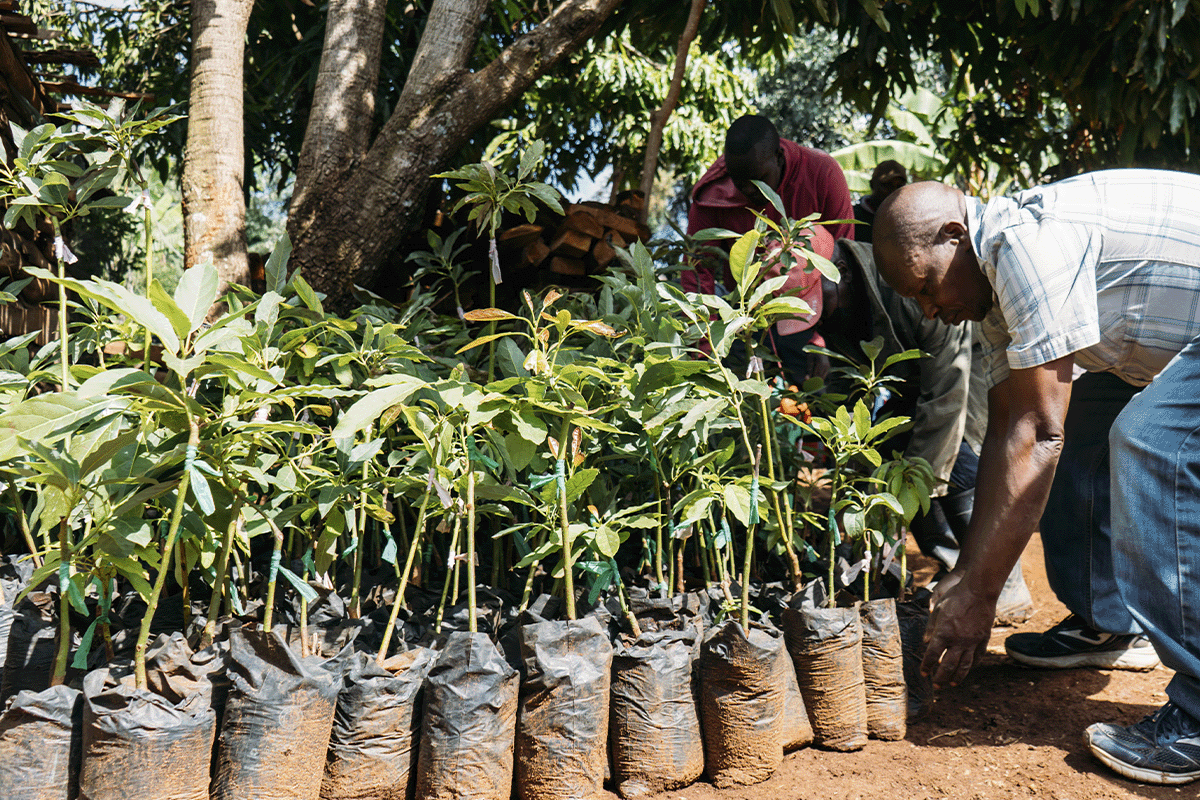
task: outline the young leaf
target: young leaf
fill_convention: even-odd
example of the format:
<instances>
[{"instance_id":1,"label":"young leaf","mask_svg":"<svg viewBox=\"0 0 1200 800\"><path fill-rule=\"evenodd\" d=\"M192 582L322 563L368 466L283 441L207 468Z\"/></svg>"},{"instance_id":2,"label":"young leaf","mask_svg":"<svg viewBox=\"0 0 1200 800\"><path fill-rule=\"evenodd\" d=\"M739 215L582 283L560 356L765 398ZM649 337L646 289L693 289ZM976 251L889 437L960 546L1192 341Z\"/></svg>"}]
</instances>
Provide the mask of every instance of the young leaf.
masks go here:
<instances>
[{"instance_id":1,"label":"young leaf","mask_svg":"<svg viewBox=\"0 0 1200 800\"><path fill-rule=\"evenodd\" d=\"M174 294L175 303L189 319L190 325L189 334L198 329L204 322L210 309L217 299L219 287L219 278L210 254L199 264L183 272Z\"/></svg>"}]
</instances>

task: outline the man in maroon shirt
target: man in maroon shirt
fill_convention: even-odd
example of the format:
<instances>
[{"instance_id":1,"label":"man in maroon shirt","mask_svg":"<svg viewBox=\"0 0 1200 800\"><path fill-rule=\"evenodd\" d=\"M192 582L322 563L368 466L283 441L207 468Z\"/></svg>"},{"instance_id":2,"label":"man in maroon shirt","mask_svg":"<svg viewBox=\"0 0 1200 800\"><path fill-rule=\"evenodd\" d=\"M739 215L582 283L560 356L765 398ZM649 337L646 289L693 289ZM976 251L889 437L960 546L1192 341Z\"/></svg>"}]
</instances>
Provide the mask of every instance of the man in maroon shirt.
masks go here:
<instances>
[{"instance_id":1,"label":"man in maroon shirt","mask_svg":"<svg viewBox=\"0 0 1200 800\"><path fill-rule=\"evenodd\" d=\"M820 221L847 220L839 225L826 226L833 239L854 238L853 210L849 191L842 169L828 153L781 138L771 120L757 115L744 115L731 125L726 137L725 154L713 164L695 186L692 192L687 231L689 235L706 228L724 228L739 234L749 231L755 224L754 210L777 222L780 215L753 185L752 181L759 180L771 187L780 197L789 218L795 220L817 213ZM714 293L715 283L712 268L701 265L694 270L682 273L681 280L685 290ZM732 289L734 282L726 264L723 283Z\"/></svg>"},{"instance_id":2,"label":"man in maroon shirt","mask_svg":"<svg viewBox=\"0 0 1200 800\"><path fill-rule=\"evenodd\" d=\"M756 211L778 222L779 212L754 186L753 181L762 181L779 195L788 218L795 221L817 213L819 221L846 220L841 224L822 226L834 239L854 237L852 201L842 169L828 153L781 138L769 118L747 114L734 121L727 132L724 153L704 174L692 191L687 230L689 236L705 228L724 228L740 235L754 228ZM829 362L811 363L802 348L815 340L811 326L821 314L817 305L813 317L799 325L772 327L765 341L780 360L789 382L798 383L809 373L824 374ZM700 263L680 276L684 291L718 294L713 265ZM806 298L813 293L819 305L820 274L814 270L804 274L798 294ZM736 285L726 261L721 281L726 290ZM798 326L805 329L791 334Z\"/></svg>"}]
</instances>

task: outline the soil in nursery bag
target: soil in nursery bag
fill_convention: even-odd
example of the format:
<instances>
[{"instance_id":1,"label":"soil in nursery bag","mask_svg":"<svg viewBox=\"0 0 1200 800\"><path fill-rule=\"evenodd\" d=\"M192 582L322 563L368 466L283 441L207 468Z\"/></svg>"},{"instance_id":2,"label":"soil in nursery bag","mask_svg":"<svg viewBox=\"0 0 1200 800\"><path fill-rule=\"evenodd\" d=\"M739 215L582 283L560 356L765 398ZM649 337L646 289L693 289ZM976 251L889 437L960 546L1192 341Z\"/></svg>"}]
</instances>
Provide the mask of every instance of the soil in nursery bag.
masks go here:
<instances>
[{"instance_id":1,"label":"soil in nursery bag","mask_svg":"<svg viewBox=\"0 0 1200 800\"><path fill-rule=\"evenodd\" d=\"M785 752L789 752L808 746L813 742L814 734L804 702L792 660L785 646L781 647L779 656L776 661L777 679L784 687L784 714L781 727L782 744Z\"/></svg>"},{"instance_id":2,"label":"soil in nursery bag","mask_svg":"<svg viewBox=\"0 0 1200 800\"><path fill-rule=\"evenodd\" d=\"M747 637L738 621L727 620L709 631L702 644L699 665L701 705L704 730L705 770L717 788L762 782L774 773L783 758L782 733L785 693L777 665L783 641L766 630L753 627Z\"/></svg>"},{"instance_id":3,"label":"soil in nursery bag","mask_svg":"<svg viewBox=\"0 0 1200 800\"><path fill-rule=\"evenodd\" d=\"M860 614L863 630L862 654L867 706L868 732L870 737L883 740L899 740L905 737L907 714L907 690L904 673L903 649L895 602L893 598L884 598L860 604Z\"/></svg>"},{"instance_id":4,"label":"soil in nursery bag","mask_svg":"<svg viewBox=\"0 0 1200 800\"><path fill-rule=\"evenodd\" d=\"M513 754L518 698L518 672L507 663L487 634L455 632L447 637L446 643L426 680L417 773L416 796L422 800L509 800L512 790Z\"/></svg>"},{"instance_id":5,"label":"soil in nursery bag","mask_svg":"<svg viewBox=\"0 0 1200 800\"><path fill-rule=\"evenodd\" d=\"M1 686L7 652L7 641L14 615L14 607L16 599L32 576L33 565L31 561L21 561L15 556L2 556L0 560L0 593L3 597L0 601L0 684Z\"/></svg>"},{"instance_id":6,"label":"soil in nursery bag","mask_svg":"<svg viewBox=\"0 0 1200 800\"><path fill-rule=\"evenodd\" d=\"M0 718L0 796L6 800L74 800L77 794L81 748L82 716L82 695L78 690L61 685L39 692L21 691L10 701Z\"/></svg>"},{"instance_id":7,"label":"soil in nursery bag","mask_svg":"<svg viewBox=\"0 0 1200 800\"><path fill-rule=\"evenodd\" d=\"M520 690L516 743L516 787L520 800L585 800L601 796L606 769L610 678L613 650L606 627L594 616L574 621L546 621L523 626L520 630L521 650L526 676Z\"/></svg>"},{"instance_id":8,"label":"soil in nursery bag","mask_svg":"<svg viewBox=\"0 0 1200 800\"><path fill-rule=\"evenodd\" d=\"M131 675L121 676L108 669L92 671L84 680L83 760L80 778L79 800L123 800L127 798L154 798L158 800L207 800L210 778L210 760L217 719L211 707L211 690L196 693L175 702L146 689L136 689Z\"/></svg>"},{"instance_id":9,"label":"soil in nursery bag","mask_svg":"<svg viewBox=\"0 0 1200 800\"><path fill-rule=\"evenodd\" d=\"M930 677L922 675L920 667L926 651L925 635L930 615L931 592L923 587L904 603L897 603L897 613L903 651L903 671L907 688L907 720L915 720L926 712L932 699L932 683Z\"/></svg>"},{"instance_id":10,"label":"soil in nursery bag","mask_svg":"<svg viewBox=\"0 0 1200 800\"><path fill-rule=\"evenodd\" d=\"M803 698L813 728L815 744L831 749L846 751L861 749L868 740L866 697L863 672L862 627L857 607L828 609L813 605L810 597L801 593L794 596L792 605L783 612L783 624L787 648L792 658Z\"/></svg>"},{"instance_id":11,"label":"soil in nursery bag","mask_svg":"<svg viewBox=\"0 0 1200 800\"><path fill-rule=\"evenodd\" d=\"M693 665L696 631L645 632L636 642L619 642L614 650L611 681L609 734L614 779L621 797L638 798L689 785L704 772L704 753L696 697Z\"/></svg>"},{"instance_id":12,"label":"soil in nursery bag","mask_svg":"<svg viewBox=\"0 0 1200 800\"><path fill-rule=\"evenodd\" d=\"M357 653L351 656L339 697L330 740L325 774L320 793L321 800L402 800L411 796L415 782L421 694L424 681L437 655L428 648L418 648L393 656L380 667L371 654Z\"/></svg>"},{"instance_id":13,"label":"soil in nursery bag","mask_svg":"<svg viewBox=\"0 0 1200 800\"><path fill-rule=\"evenodd\" d=\"M0 687L0 703L22 691L40 692L50 686L56 654L56 642L58 627L55 609L57 596L47 592L31 592L16 608L12 619L7 642L3 683Z\"/></svg>"},{"instance_id":14,"label":"soil in nursery bag","mask_svg":"<svg viewBox=\"0 0 1200 800\"><path fill-rule=\"evenodd\" d=\"M332 658L302 657L288 646L279 634L246 627L230 632L230 689L218 742L211 800L318 800L334 713L342 683L344 652Z\"/></svg>"}]
</instances>

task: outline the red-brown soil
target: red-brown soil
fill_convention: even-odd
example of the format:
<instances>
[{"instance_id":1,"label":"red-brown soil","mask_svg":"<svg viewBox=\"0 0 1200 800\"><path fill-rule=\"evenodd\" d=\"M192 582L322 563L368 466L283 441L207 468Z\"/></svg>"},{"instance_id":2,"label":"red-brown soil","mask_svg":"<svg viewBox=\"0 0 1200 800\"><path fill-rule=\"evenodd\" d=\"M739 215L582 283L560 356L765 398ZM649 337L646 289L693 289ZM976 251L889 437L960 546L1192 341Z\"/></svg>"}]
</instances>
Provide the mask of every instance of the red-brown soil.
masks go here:
<instances>
[{"instance_id":1,"label":"red-brown soil","mask_svg":"<svg viewBox=\"0 0 1200 800\"><path fill-rule=\"evenodd\" d=\"M1019 628L995 628L985 659L959 687L941 691L928 714L909 725L906 739L895 742L871 741L865 749L847 754L808 748L789 754L771 780L752 786L720 790L703 781L681 790L656 796L656 800L981 800L1016 798L1059 800L1200 797L1197 784L1176 788L1138 784L1115 775L1092 757L1082 740L1083 728L1096 721L1135 722L1165 702L1164 688L1173 673L1161 667L1146 673L1087 669L1043 671L1020 667L1004 655L1003 641L1013 631L1042 631L1068 614L1050 591L1045 576L1040 539L1035 537L1023 556L1023 568L1036 603L1036 614ZM928 567L917 574L927 580Z\"/></svg>"}]
</instances>

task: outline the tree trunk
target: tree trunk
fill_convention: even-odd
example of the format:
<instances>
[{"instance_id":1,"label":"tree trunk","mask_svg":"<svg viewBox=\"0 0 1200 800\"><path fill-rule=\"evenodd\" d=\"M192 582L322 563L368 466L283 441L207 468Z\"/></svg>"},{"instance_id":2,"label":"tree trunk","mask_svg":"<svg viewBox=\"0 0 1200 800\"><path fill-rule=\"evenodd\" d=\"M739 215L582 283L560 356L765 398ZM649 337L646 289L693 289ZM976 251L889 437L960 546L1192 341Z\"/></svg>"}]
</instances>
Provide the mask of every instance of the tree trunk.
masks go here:
<instances>
[{"instance_id":1,"label":"tree trunk","mask_svg":"<svg viewBox=\"0 0 1200 800\"><path fill-rule=\"evenodd\" d=\"M320 191L328 183L338 181L367 150L374 114L387 0L332 0L327 16L326 30L310 114L298 164L292 202L299 205L309 202L310 193Z\"/></svg>"},{"instance_id":2,"label":"tree trunk","mask_svg":"<svg viewBox=\"0 0 1200 800\"><path fill-rule=\"evenodd\" d=\"M294 246L291 266L300 269L313 287L329 296L329 307L342 310L349 306L349 288L355 283L371 285L385 260L418 219L433 175L467 140L551 67L588 39L622 0L564 0L537 29L521 37L482 70L471 74L460 68L448 74L440 72L455 53L470 52L475 41L454 43L446 29L456 27L460 37L471 27L461 13L442 15L442 30L425 29L421 50L426 50L425 39L432 36L447 41L419 60L440 74L411 74L404 91L417 100L400 104L361 161L339 181L290 204L288 227ZM460 9L474 6L477 0L446 0Z\"/></svg>"},{"instance_id":3,"label":"tree trunk","mask_svg":"<svg viewBox=\"0 0 1200 800\"><path fill-rule=\"evenodd\" d=\"M244 176L243 69L246 28L253 0L192 0L192 65L189 120L182 186L185 227L185 267L190 268L211 255L221 280L222 292L229 282L248 283L245 224Z\"/></svg>"},{"instance_id":4,"label":"tree trunk","mask_svg":"<svg viewBox=\"0 0 1200 800\"><path fill-rule=\"evenodd\" d=\"M666 124L678 102L690 47L697 33L700 19L707 0L692 0L689 16L683 32L678 43L673 76L662 106L652 114L640 183L640 189L643 195L643 205L639 216L642 223L647 222L650 206L651 193L657 169L657 163Z\"/></svg>"}]
</instances>

